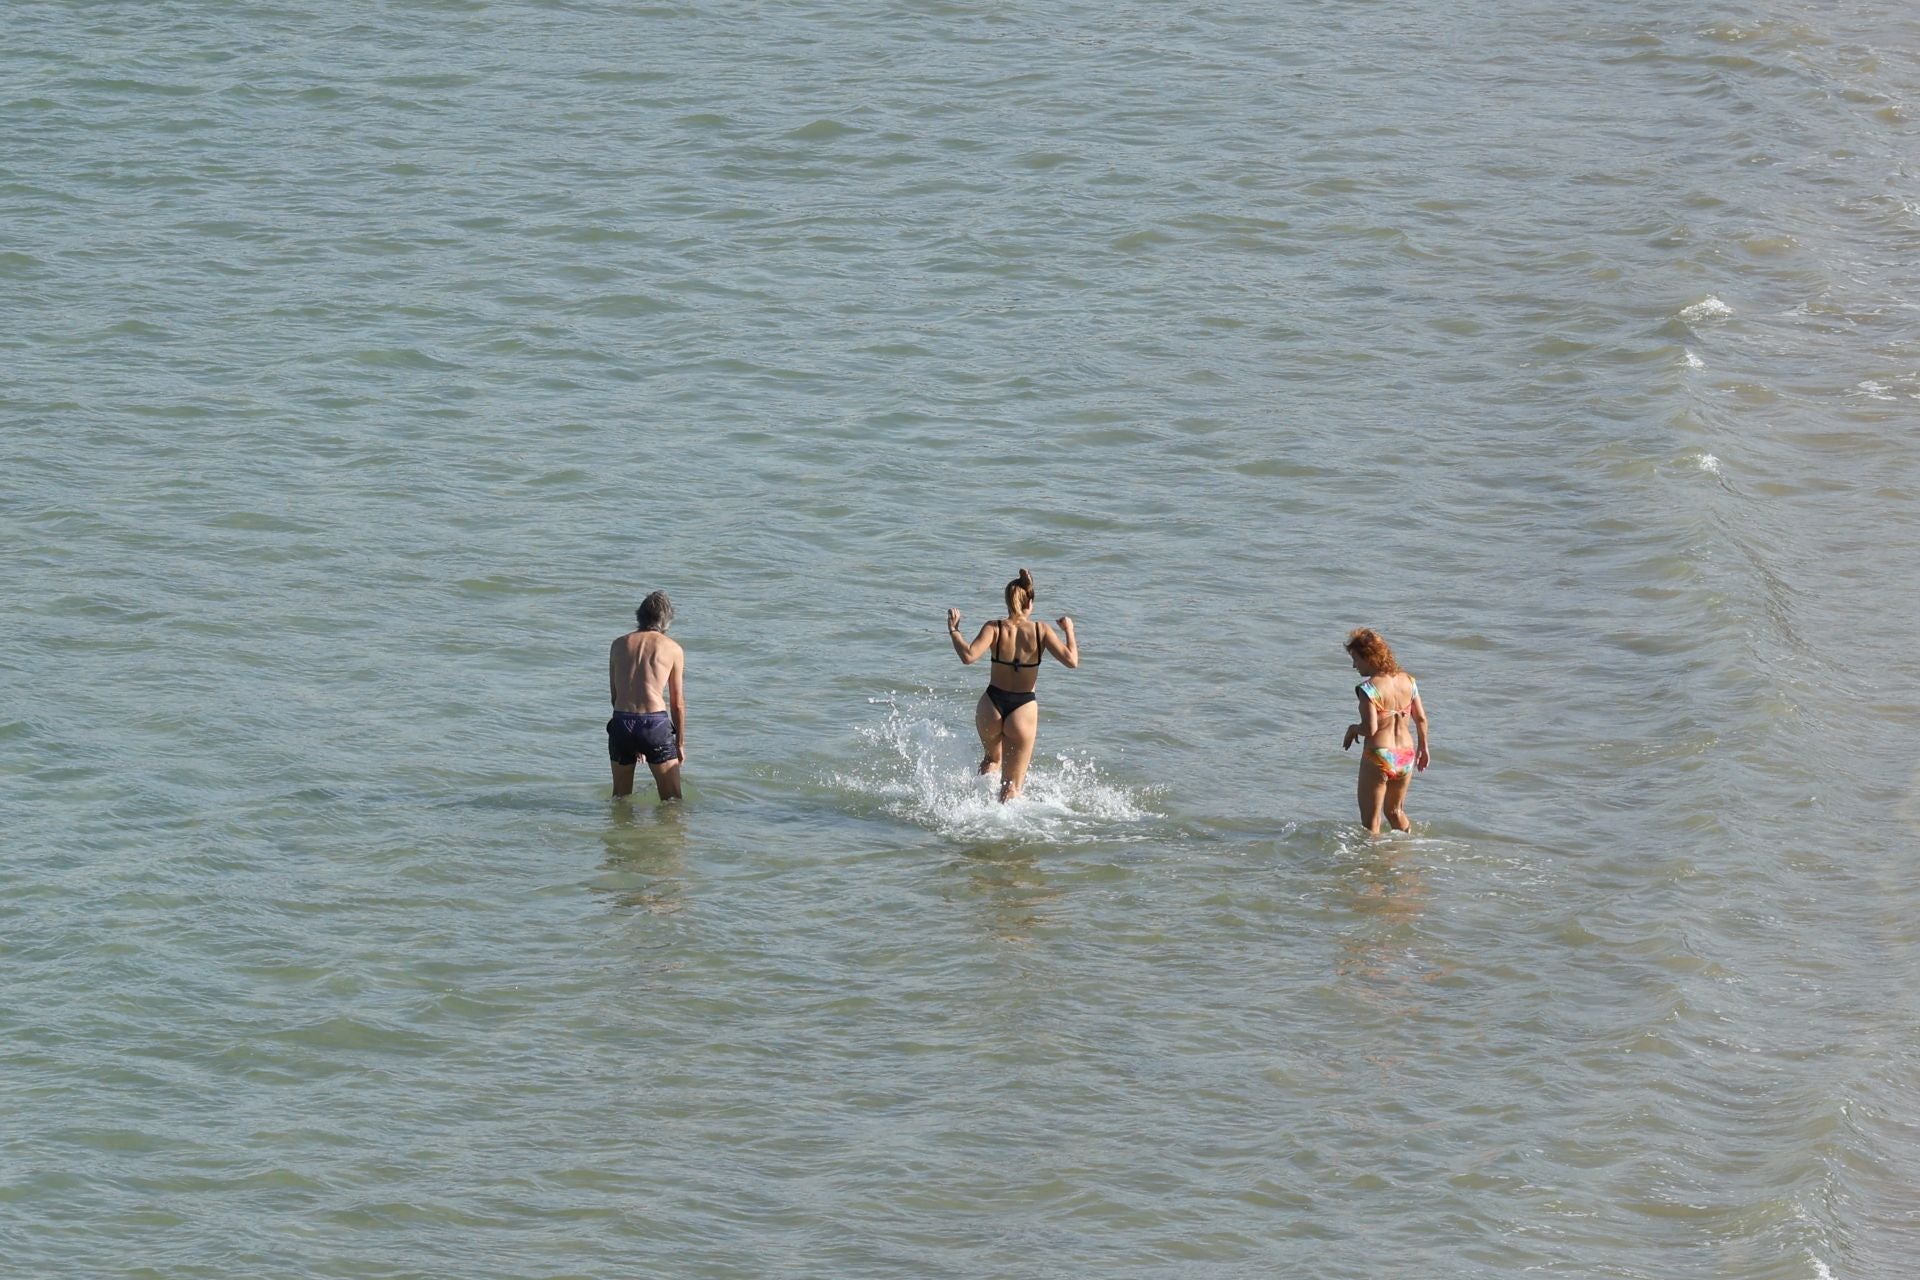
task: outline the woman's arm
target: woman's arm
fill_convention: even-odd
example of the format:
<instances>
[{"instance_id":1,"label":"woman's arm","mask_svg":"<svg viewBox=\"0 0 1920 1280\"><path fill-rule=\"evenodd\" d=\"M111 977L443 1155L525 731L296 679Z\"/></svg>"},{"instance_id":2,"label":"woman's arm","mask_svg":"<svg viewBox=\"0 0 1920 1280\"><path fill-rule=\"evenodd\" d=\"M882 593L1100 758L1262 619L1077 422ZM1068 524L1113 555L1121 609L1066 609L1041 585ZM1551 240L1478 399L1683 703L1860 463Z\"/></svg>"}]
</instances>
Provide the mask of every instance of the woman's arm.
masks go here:
<instances>
[{"instance_id":1,"label":"woman's arm","mask_svg":"<svg viewBox=\"0 0 1920 1280\"><path fill-rule=\"evenodd\" d=\"M1430 754L1428 722L1422 701L1416 692L1411 703L1411 714L1417 734L1416 764L1419 769L1424 770L1430 762Z\"/></svg>"},{"instance_id":2,"label":"woman's arm","mask_svg":"<svg viewBox=\"0 0 1920 1280\"><path fill-rule=\"evenodd\" d=\"M970 665L988 651L993 623L984 624L972 644L968 645L963 639L959 630L960 612L955 609L948 609L948 630L950 641L963 664Z\"/></svg>"},{"instance_id":3,"label":"woman's arm","mask_svg":"<svg viewBox=\"0 0 1920 1280\"><path fill-rule=\"evenodd\" d=\"M1356 691L1360 719L1355 727L1363 739L1371 739L1379 730L1378 708L1371 698L1362 692Z\"/></svg>"},{"instance_id":4,"label":"woman's arm","mask_svg":"<svg viewBox=\"0 0 1920 1280\"><path fill-rule=\"evenodd\" d=\"M1079 651L1073 618L1063 615L1058 621L1065 635L1064 643L1056 637L1051 627L1044 623L1038 624L1039 638L1044 649L1055 656L1062 664L1071 669L1076 669L1079 664Z\"/></svg>"}]
</instances>

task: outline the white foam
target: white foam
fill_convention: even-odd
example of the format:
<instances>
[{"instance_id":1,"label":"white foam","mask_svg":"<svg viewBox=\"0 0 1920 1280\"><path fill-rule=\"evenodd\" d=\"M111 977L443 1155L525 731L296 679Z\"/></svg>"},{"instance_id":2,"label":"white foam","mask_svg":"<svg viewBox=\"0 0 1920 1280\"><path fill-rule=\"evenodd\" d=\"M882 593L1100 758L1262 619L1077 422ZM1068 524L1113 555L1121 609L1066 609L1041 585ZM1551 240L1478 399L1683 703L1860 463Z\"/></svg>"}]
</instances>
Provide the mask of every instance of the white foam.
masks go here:
<instances>
[{"instance_id":1,"label":"white foam","mask_svg":"<svg viewBox=\"0 0 1920 1280\"><path fill-rule=\"evenodd\" d=\"M1853 396L1862 396L1878 401L1894 401L1898 399L1890 384L1869 378L1858 383L1848 395Z\"/></svg>"},{"instance_id":2,"label":"white foam","mask_svg":"<svg viewBox=\"0 0 1920 1280\"><path fill-rule=\"evenodd\" d=\"M1816 1280L1834 1280L1833 1274L1824 1262L1817 1256L1811 1257L1815 1270Z\"/></svg>"},{"instance_id":3,"label":"white foam","mask_svg":"<svg viewBox=\"0 0 1920 1280\"><path fill-rule=\"evenodd\" d=\"M1732 308L1712 294L1707 297L1684 308L1679 314L1680 319L1690 324L1712 319L1725 319L1733 314Z\"/></svg>"},{"instance_id":4,"label":"white foam","mask_svg":"<svg viewBox=\"0 0 1920 1280\"><path fill-rule=\"evenodd\" d=\"M1702 470L1717 475L1721 474L1721 464L1719 459L1711 453L1706 453L1697 458L1697 465Z\"/></svg>"},{"instance_id":5,"label":"white foam","mask_svg":"<svg viewBox=\"0 0 1920 1280\"><path fill-rule=\"evenodd\" d=\"M1684 363L1687 368L1694 369L1704 368L1704 361L1691 350L1684 350Z\"/></svg>"},{"instance_id":6,"label":"white foam","mask_svg":"<svg viewBox=\"0 0 1920 1280\"><path fill-rule=\"evenodd\" d=\"M972 708L929 696L884 699L885 719L857 730L870 749L854 772L831 775L827 784L876 799L888 813L951 837L967 839L1006 839L1063 842L1116 838L1119 828L1150 816L1135 793L1104 778L1092 761L1037 751L1020 798L1004 806L997 801L999 776L978 774L979 743L972 729Z\"/></svg>"}]
</instances>

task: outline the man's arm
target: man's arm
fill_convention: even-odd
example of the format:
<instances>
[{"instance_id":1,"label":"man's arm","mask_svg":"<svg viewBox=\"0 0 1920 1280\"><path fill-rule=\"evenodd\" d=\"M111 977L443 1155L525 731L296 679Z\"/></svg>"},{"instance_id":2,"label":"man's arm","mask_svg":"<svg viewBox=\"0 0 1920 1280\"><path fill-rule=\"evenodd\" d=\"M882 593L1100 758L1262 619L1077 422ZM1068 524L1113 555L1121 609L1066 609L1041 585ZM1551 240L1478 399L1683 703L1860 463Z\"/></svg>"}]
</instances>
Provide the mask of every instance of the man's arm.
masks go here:
<instances>
[{"instance_id":1,"label":"man's arm","mask_svg":"<svg viewBox=\"0 0 1920 1280\"><path fill-rule=\"evenodd\" d=\"M609 653L608 667L610 695L610 702L616 709L618 706L618 683L616 674L621 642L616 639L610 648Z\"/></svg>"},{"instance_id":2,"label":"man's arm","mask_svg":"<svg viewBox=\"0 0 1920 1280\"><path fill-rule=\"evenodd\" d=\"M668 697L670 713L680 757L683 762L686 758L685 721L685 706L683 684L684 650L680 650L675 656L668 678Z\"/></svg>"}]
</instances>

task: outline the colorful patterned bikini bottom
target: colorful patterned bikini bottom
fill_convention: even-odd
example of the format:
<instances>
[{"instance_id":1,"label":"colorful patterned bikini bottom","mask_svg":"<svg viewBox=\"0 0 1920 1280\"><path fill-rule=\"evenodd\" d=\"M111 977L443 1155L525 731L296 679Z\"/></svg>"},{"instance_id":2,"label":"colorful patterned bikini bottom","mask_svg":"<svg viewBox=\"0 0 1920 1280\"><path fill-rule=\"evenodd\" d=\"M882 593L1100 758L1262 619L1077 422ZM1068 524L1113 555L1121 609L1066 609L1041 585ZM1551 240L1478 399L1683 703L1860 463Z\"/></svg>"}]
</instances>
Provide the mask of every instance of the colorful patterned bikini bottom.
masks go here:
<instances>
[{"instance_id":1,"label":"colorful patterned bikini bottom","mask_svg":"<svg viewBox=\"0 0 1920 1280\"><path fill-rule=\"evenodd\" d=\"M1413 772L1416 764L1416 749L1412 747L1376 747L1371 750L1379 762L1379 767L1389 780L1395 780Z\"/></svg>"}]
</instances>

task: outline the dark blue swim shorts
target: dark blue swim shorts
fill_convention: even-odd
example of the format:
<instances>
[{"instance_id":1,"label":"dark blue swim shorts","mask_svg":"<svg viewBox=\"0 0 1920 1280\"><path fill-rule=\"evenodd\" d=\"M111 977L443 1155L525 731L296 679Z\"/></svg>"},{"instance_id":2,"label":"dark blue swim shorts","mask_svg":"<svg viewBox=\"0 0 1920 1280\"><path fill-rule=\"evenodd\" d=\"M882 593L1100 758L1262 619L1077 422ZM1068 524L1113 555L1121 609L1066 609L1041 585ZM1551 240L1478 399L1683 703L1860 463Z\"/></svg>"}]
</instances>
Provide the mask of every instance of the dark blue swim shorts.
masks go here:
<instances>
[{"instance_id":1,"label":"dark blue swim shorts","mask_svg":"<svg viewBox=\"0 0 1920 1280\"><path fill-rule=\"evenodd\" d=\"M616 712L606 725L610 761L618 765L631 767L642 754L649 764L661 764L678 759L678 747L669 712L644 713Z\"/></svg>"}]
</instances>

